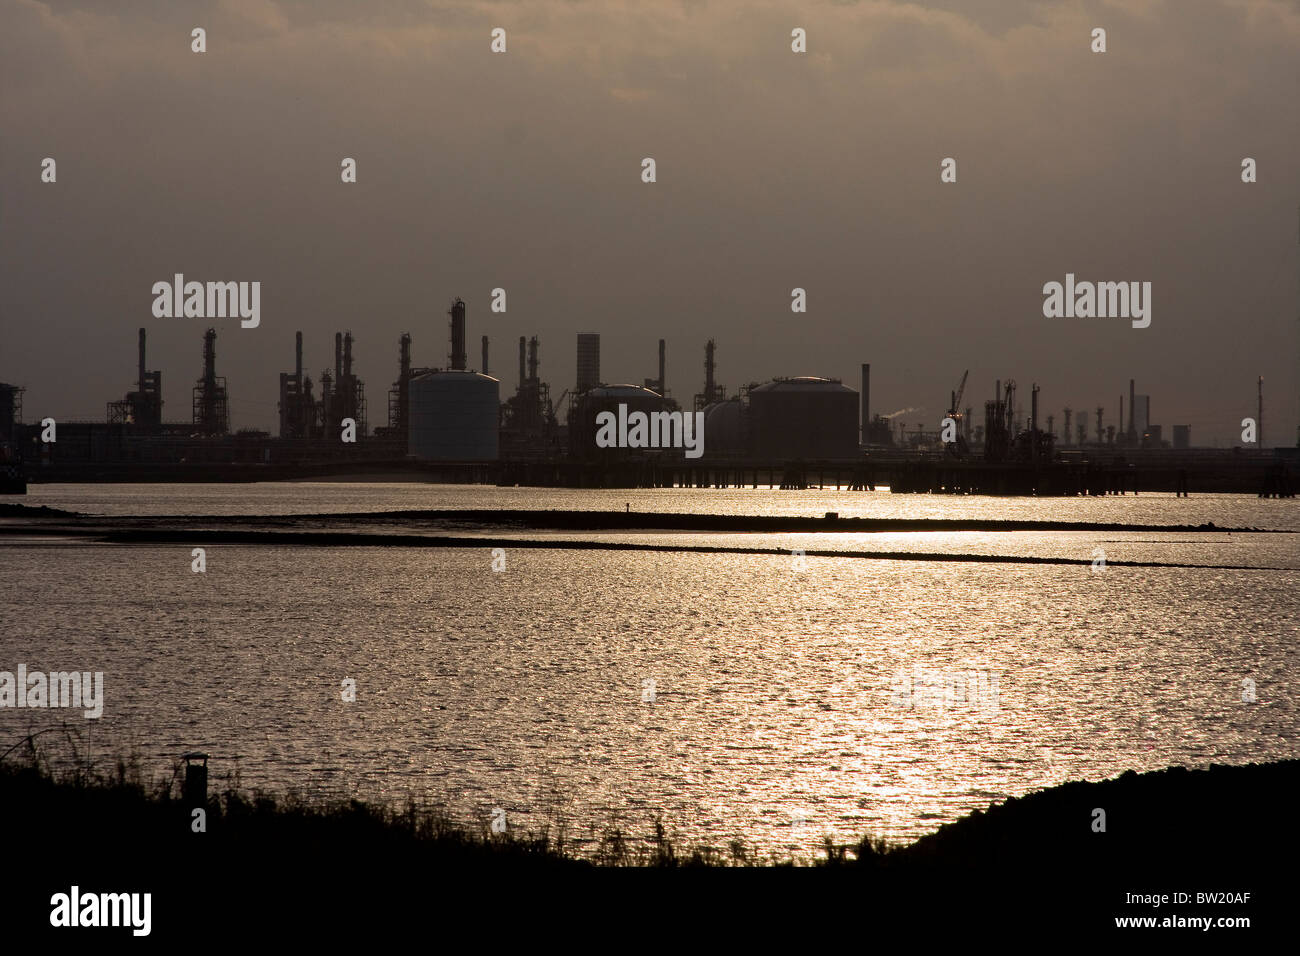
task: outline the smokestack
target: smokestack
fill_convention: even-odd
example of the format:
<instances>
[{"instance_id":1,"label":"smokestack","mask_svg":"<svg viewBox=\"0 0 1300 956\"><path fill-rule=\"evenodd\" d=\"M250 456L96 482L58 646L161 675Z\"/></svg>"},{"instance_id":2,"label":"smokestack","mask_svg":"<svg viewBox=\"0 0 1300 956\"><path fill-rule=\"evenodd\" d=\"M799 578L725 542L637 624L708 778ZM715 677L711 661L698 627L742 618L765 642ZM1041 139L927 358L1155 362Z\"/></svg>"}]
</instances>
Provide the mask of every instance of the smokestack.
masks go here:
<instances>
[{"instance_id":1,"label":"smokestack","mask_svg":"<svg viewBox=\"0 0 1300 956\"><path fill-rule=\"evenodd\" d=\"M403 333L399 340L398 420L396 424L402 431L402 437L405 438L409 429L409 386L411 374L410 351L411 336L407 333Z\"/></svg>"},{"instance_id":2,"label":"smokestack","mask_svg":"<svg viewBox=\"0 0 1300 956\"><path fill-rule=\"evenodd\" d=\"M145 328L140 328L138 335L138 391L145 392L146 365L146 332Z\"/></svg>"},{"instance_id":3,"label":"smokestack","mask_svg":"<svg viewBox=\"0 0 1300 956\"><path fill-rule=\"evenodd\" d=\"M861 393L860 397L861 407L861 443L866 444L868 440L868 432L870 420L869 413L870 373L870 364L864 362L861 366Z\"/></svg>"},{"instance_id":4,"label":"smokestack","mask_svg":"<svg viewBox=\"0 0 1300 956\"><path fill-rule=\"evenodd\" d=\"M526 380L525 364L526 362L526 340L525 336L520 336L518 346L519 350L518 359L518 371L519 387L522 388Z\"/></svg>"},{"instance_id":5,"label":"smokestack","mask_svg":"<svg viewBox=\"0 0 1300 956\"><path fill-rule=\"evenodd\" d=\"M539 370L540 360L539 356L540 344L540 339L536 336L532 336L529 342L529 351L528 374L529 380L533 382L539 381Z\"/></svg>"},{"instance_id":6,"label":"smokestack","mask_svg":"<svg viewBox=\"0 0 1300 956\"><path fill-rule=\"evenodd\" d=\"M481 337L482 359L482 363L481 372L485 375L489 374L489 337L485 335Z\"/></svg>"},{"instance_id":7,"label":"smokestack","mask_svg":"<svg viewBox=\"0 0 1300 956\"><path fill-rule=\"evenodd\" d=\"M659 391L661 395L666 394L665 379L665 369L666 345L665 340L661 338L659 341L659 362L658 379Z\"/></svg>"},{"instance_id":8,"label":"smokestack","mask_svg":"<svg viewBox=\"0 0 1300 956\"><path fill-rule=\"evenodd\" d=\"M303 336L301 331L296 332L296 347L295 378L301 387L302 377L302 358Z\"/></svg>"},{"instance_id":9,"label":"smokestack","mask_svg":"<svg viewBox=\"0 0 1300 956\"><path fill-rule=\"evenodd\" d=\"M1128 431L1131 440L1136 440L1135 412L1136 408L1135 395L1135 380L1130 378L1129 413L1129 426Z\"/></svg>"},{"instance_id":10,"label":"smokestack","mask_svg":"<svg viewBox=\"0 0 1300 956\"><path fill-rule=\"evenodd\" d=\"M1255 417L1255 436L1260 445L1260 451L1264 451L1264 376L1261 375L1256 385L1260 392L1258 392L1258 410ZM140 355L144 355L144 329L140 329ZM144 362L143 357L139 362Z\"/></svg>"},{"instance_id":11,"label":"smokestack","mask_svg":"<svg viewBox=\"0 0 1300 956\"><path fill-rule=\"evenodd\" d=\"M343 337L343 373L345 378L350 379L352 376L352 347L353 337L349 330Z\"/></svg>"},{"instance_id":12,"label":"smokestack","mask_svg":"<svg viewBox=\"0 0 1300 956\"><path fill-rule=\"evenodd\" d=\"M1038 457L1038 400L1039 388L1035 382L1031 387L1031 409L1029 433L1031 461L1037 462Z\"/></svg>"},{"instance_id":13,"label":"smokestack","mask_svg":"<svg viewBox=\"0 0 1300 956\"><path fill-rule=\"evenodd\" d=\"M209 328L204 334L204 382L208 383L209 391L215 382L215 346L216 332L214 328Z\"/></svg>"},{"instance_id":14,"label":"smokestack","mask_svg":"<svg viewBox=\"0 0 1300 956\"><path fill-rule=\"evenodd\" d=\"M451 317L451 344L450 367L454 370L464 370L467 364L466 345L466 307L464 301L457 297L448 313Z\"/></svg>"},{"instance_id":15,"label":"smokestack","mask_svg":"<svg viewBox=\"0 0 1300 956\"><path fill-rule=\"evenodd\" d=\"M705 368L706 374L704 399L706 404L713 402L715 398L715 362L714 358L715 342L712 338L706 342L706 357Z\"/></svg>"},{"instance_id":16,"label":"smokestack","mask_svg":"<svg viewBox=\"0 0 1300 956\"><path fill-rule=\"evenodd\" d=\"M343 350L342 339L342 333L336 332L335 341L335 359L334 382L338 383L342 376L342 354Z\"/></svg>"}]
</instances>

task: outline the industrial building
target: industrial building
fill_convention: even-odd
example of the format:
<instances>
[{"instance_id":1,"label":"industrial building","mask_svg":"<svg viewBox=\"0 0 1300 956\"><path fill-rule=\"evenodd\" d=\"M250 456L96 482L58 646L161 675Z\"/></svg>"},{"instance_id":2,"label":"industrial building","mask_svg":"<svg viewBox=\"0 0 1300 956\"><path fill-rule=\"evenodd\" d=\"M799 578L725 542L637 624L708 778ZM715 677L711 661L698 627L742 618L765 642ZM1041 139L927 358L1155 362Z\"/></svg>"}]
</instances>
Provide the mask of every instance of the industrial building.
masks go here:
<instances>
[{"instance_id":1,"label":"industrial building","mask_svg":"<svg viewBox=\"0 0 1300 956\"><path fill-rule=\"evenodd\" d=\"M681 454L680 450L667 449L599 448L596 442L597 416L603 412L618 414L620 405L626 405L629 414L638 411L650 414L671 410L663 396L652 389L630 384L593 387L576 396L570 406L569 425L569 448L571 456L580 459L614 460L651 455Z\"/></svg>"},{"instance_id":2,"label":"industrial building","mask_svg":"<svg viewBox=\"0 0 1300 956\"><path fill-rule=\"evenodd\" d=\"M515 395L502 404L500 422L501 456L515 458L544 458L557 456L561 448L558 423L548 384L540 378L540 340L536 335L529 339L520 335L518 342L518 383Z\"/></svg>"},{"instance_id":3,"label":"industrial building","mask_svg":"<svg viewBox=\"0 0 1300 956\"><path fill-rule=\"evenodd\" d=\"M497 379L474 371L455 369L430 371L412 378L409 383L410 407L410 422L407 446L409 455L424 460L485 461L497 460L499 450L499 428L500 384Z\"/></svg>"},{"instance_id":4,"label":"industrial building","mask_svg":"<svg viewBox=\"0 0 1300 956\"><path fill-rule=\"evenodd\" d=\"M219 437L229 433L228 393L225 378L216 375L215 368L216 353L215 349L216 333L215 328L208 328L204 335L203 366L202 376L196 383L192 391L192 422L194 433L202 437Z\"/></svg>"},{"instance_id":5,"label":"industrial building","mask_svg":"<svg viewBox=\"0 0 1300 956\"><path fill-rule=\"evenodd\" d=\"M0 443L11 443L17 441L17 429L22 420L22 395L24 391L22 387L5 383L0 383Z\"/></svg>"},{"instance_id":6,"label":"industrial building","mask_svg":"<svg viewBox=\"0 0 1300 956\"><path fill-rule=\"evenodd\" d=\"M320 405L320 417L324 438L336 437L341 434L343 419L352 419L356 425L356 435L363 438L367 433L367 407L363 382L353 373L352 332L335 334L335 359L333 375L327 368L321 375L322 391Z\"/></svg>"},{"instance_id":7,"label":"industrial building","mask_svg":"<svg viewBox=\"0 0 1300 956\"><path fill-rule=\"evenodd\" d=\"M138 332L138 367L137 390L127 393L124 399L107 404L107 421L111 424L131 424L139 434L159 434L162 427L162 372L146 370L146 329L140 328Z\"/></svg>"},{"instance_id":8,"label":"industrial building","mask_svg":"<svg viewBox=\"0 0 1300 956\"><path fill-rule=\"evenodd\" d=\"M311 378L303 375L303 334L299 330L296 334L295 357L295 371L291 373L280 373L279 388L279 436L283 439L321 438L320 411L313 396Z\"/></svg>"},{"instance_id":9,"label":"industrial building","mask_svg":"<svg viewBox=\"0 0 1300 956\"><path fill-rule=\"evenodd\" d=\"M752 454L759 458L771 460L852 459L858 455L859 397L857 392L836 379L805 376L779 379L748 389L749 436Z\"/></svg>"},{"instance_id":10,"label":"industrial building","mask_svg":"<svg viewBox=\"0 0 1300 956\"><path fill-rule=\"evenodd\" d=\"M598 333L577 333L577 376L575 394L580 394L601 384L600 369L600 337Z\"/></svg>"},{"instance_id":11,"label":"industrial building","mask_svg":"<svg viewBox=\"0 0 1300 956\"><path fill-rule=\"evenodd\" d=\"M702 409L704 416L704 432L707 442L706 449L710 458L740 458L747 455L749 444L745 409L740 397L716 401Z\"/></svg>"},{"instance_id":12,"label":"industrial building","mask_svg":"<svg viewBox=\"0 0 1300 956\"><path fill-rule=\"evenodd\" d=\"M644 387L656 391L662 396L667 397L666 380L666 340L661 338L658 342L658 375L656 379L644 379Z\"/></svg>"},{"instance_id":13,"label":"industrial building","mask_svg":"<svg viewBox=\"0 0 1300 956\"><path fill-rule=\"evenodd\" d=\"M499 455L500 419L500 383L495 377L466 369L466 304L457 297L449 310L451 350L449 354L450 368L410 370L409 365L409 336L403 336L402 368L407 394L405 414L408 418L407 453L417 459L433 461L495 461ZM484 336L484 361L487 357L487 340Z\"/></svg>"},{"instance_id":14,"label":"industrial building","mask_svg":"<svg viewBox=\"0 0 1300 956\"><path fill-rule=\"evenodd\" d=\"M192 388L191 415L183 422L163 421L162 372L147 368L146 329L138 330L135 388L107 404L106 421L58 421L58 442L41 442L39 426L22 424L22 387L0 384L0 450L33 480L254 480L362 472L437 476L440 480L498 481L511 484L609 484L737 481L744 472L756 486L764 469L784 487L802 487L828 473L862 488L884 473L908 489L987 490L1003 487L978 475L1046 474L1022 484L1033 493L1056 493L1053 474L1164 468L1187 490L1176 469L1207 458L1191 448L1190 425L1161 426L1151 421L1150 400L1131 379L1116 422L1106 427L1103 407L1064 408L1064 430L1057 442L1055 415L1040 424L1037 384L1020 406L1015 381L998 381L979 425L963 403L968 372L950 394L946 416L957 421L957 440L944 441L929 422L902 424L900 412L884 417L871 411L871 365L862 363L860 393L836 379L808 376L749 383L731 393L717 381L715 340L704 343L704 386L693 397L693 411L702 415L699 461L679 447L599 447L596 440L601 413L660 415L681 411L666 385L666 339L658 339L657 369L642 385L600 383L600 334L583 332L577 336L578 381L555 400L541 374L540 338L518 337L518 382L513 395L503 402L500 381L488 372L490 337L481 335L482 370L467 369L466 304L457 297L449 308L448 368L414 367L410 332L398 338L398 376L387 396L387 423L367 435L365 385L354 372L352 332L334 334L334 364L321 375L319 395L304 372L304 333L296 332L293 371L279 373L279 438L251 429L232 431L226 380L217 373L215 329L203 333L203 372ZM342 420L355 419L357 442L340 442ZM1257 421L1263 422L1263 381L1259 381Z\"/></svg>"},{"instance_id":15,"label":"industrial building","mask_svg":"<svg viewBox=\"0 0 1300 956\"><path fill-rule=\"evenodd\" d=\"M706 343L705 350L705 378L702 392L695 395L694 402L695 411L703 410L708 406L726 398L726 388L716 381L716 344L714 339L710 338Z\"/></svg>"},{"instance_id":16,"label":"industrial building","mask_svg":"<svg viewBox=\"0 0 1300 956\"><path fill-rule=\"evenodd\" d=\"M872 418L870 408L870 363L862 363L861 368L861 380L860 399L861 407L859 423L861 438L861 444L865 447L891 447L894 443L891 422L877 414Z\"/></svg>"}]
</instances>

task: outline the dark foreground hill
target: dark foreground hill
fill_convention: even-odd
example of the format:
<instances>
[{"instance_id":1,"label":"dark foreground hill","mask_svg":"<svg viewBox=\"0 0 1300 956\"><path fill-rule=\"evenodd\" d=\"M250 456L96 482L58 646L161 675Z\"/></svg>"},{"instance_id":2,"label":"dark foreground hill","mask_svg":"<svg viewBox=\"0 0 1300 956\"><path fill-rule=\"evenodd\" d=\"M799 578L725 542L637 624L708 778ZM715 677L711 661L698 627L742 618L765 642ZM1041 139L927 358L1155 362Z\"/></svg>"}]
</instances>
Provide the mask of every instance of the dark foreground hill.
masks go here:
<instances>
[{"instance_id":1,"label":"dark foreground hill","mask_svg":"<svg viewBox=\"0 0 1300 956\"><path fill-rule=\"evenodd\" d=\"M151 892L154 937L175 940L201 927L266 926L275 937L435 920L446 923L533 919L583 926L639 926L647 919L718 926L717 919L733 920L736 933L775 922L856 920L929 932L931 920L967 922L1004 940L1048 928L1074 935L1161 932L1115 927L1116 917L1249 918L1250 929L1166 927L1166 934L1215 933L1220 945L1270 938L1289 905L1300 841L1294 808L1300 761L1124 775L1108 781L1069 783L975 813L909 846L891 847L865 837L858 845L828 845L812 867L755 857L736 845L724 851L676 847L657 825L644 840L611 829L582 860L555 833L503 834L465 830L436 809L411 804L398 810L355 802L327 806L247 794L230 785L215 787L203 806L206 832L196 832L195 803L174 780L146 787L126 764L107 777L80 773L55 779L38 760L0 762L0 811L7 857L23 875L4 896L2 920L7 932L93 932L50 929L51 896L78 886L81 892Z\"/></svg>"}]
</instances>

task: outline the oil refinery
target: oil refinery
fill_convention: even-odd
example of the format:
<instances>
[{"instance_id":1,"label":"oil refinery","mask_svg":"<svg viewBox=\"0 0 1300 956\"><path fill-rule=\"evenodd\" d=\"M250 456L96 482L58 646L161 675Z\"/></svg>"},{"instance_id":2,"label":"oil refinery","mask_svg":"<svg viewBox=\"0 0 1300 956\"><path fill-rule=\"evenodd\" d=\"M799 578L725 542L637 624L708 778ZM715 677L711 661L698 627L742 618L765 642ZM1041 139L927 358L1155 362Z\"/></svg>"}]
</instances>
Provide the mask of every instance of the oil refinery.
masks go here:
<instances>
[{"instance_id":1,"label":"oil refinery","mask_svg":"<svg viewBox=\"0 0 1300 956\"><path fill-rule=\"evenodd\" d=\"M296 332L293 371L278 373L278 436L254 429L232 430L229 389L219 372L216 329L203 332L199 373L191 389L188 421L166 419L162 371L148 368L146 328L139 329L135 388L107 404L103 421L23 422L23 387L0 383L0 490L19 493L29 481L248 481L364 475L406 480L487 482L506 485L631 486L743 486L876 488L879 484L897 492L1024 494L1122 494L1141 491L1244 491L1289 496L1295 493L1296 449L1196 449L1189 424L1155 424L1151 399L1130 379L1109 420L1104 405L1050 411L1037 382L1024 389L1011 378L995 380L980 417L968 397L969 369L945 398L946 414L906 425L907 408L885 415L871 413L871 364L862 362L860 389L830 377L803 374L749 382L730 390L717 380L717 341L705 341L702 386L685 409L666 389L666 339L658 339L657 373L638 384L602 379L599 332L576 334L576 382L556 397L542 375L540 337L519 335L516 389L503 400L501 379L489 373L489 336L482 335L480 368L468 367L467 304L456 297L447 309L449 349L445 366L413 366L411 333L400 334L397 376L388 391L386 423L371 428L365 386L353 368L357 339L349 329L334 333L333 362L313 380L304 369L304 333ZM700 449L689 455L681 447L615 446L599 439L598 421L639 413L652 422L681 421L685 414L702 423ZM1262 426L1264 409L1261 378L1256 421Z\"/></svg>"}]
</instances>

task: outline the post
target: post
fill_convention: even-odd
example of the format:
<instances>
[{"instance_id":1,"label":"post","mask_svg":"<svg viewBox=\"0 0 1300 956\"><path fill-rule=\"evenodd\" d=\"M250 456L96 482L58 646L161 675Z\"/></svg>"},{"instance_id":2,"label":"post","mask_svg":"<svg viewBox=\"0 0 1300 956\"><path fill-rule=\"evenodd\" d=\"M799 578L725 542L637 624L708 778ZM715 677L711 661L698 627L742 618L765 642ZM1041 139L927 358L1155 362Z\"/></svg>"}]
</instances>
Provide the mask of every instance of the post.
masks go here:
<instances>
[{"instance_id":1,"label":"post","mask_svg":"<svg viewBox=\"0 0 1300 956\"><path fill-rule=\"evenodd\" d=\"M206 807L207 799L207 765L208 755L203 752L193 751L182 755L182 759L186 761L185 778L182 794L186 810Z\"/></svg>"}]
</instances>

